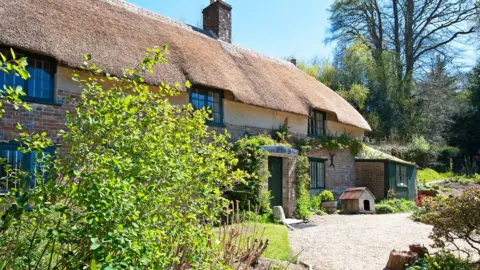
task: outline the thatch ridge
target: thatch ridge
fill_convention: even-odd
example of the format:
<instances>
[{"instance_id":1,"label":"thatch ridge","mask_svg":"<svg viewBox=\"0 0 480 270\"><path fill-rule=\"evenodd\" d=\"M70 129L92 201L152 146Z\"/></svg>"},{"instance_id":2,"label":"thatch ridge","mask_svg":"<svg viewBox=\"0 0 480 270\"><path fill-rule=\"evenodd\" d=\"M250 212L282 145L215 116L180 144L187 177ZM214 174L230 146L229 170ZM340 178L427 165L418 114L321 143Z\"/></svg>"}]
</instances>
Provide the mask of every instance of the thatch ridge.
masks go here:
<instances>
[{"instance_id":1,"label":"thatch ridge","mask_svg":"<svg viewBox=\"0 0 480 270\"><path fill-rule=\"evenodd\" d=\"M303 115L308 115L310 109L315 108L335 113L339 122L364 129L370 130L368 123L352 106L335 92L298 69L289 62L268 57L236 45L226 43L212 38L190 26L120 0L18 0L0 2L0 44L43 53L56 58L60 64L77 69L82 63L83 53L89 53L98 65L116 75L120 75L125 67L131 67L140 61L146 47L169 45L171 52L168 56L169 64L157 67L155 75L146 77L148 83L157 84L161 81L169 83L190 81L194 84L204 85L230 91L237 101L256 106Z\"/></svg>"}]
</instances>

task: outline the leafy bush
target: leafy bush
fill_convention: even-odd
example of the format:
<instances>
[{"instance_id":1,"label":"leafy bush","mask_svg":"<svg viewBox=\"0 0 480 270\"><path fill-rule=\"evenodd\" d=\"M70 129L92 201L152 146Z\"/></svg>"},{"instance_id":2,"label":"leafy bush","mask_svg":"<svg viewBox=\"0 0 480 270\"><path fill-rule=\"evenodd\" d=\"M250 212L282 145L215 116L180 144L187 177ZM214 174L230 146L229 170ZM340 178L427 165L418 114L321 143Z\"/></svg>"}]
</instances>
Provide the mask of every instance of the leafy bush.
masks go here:
<instances>
[{"instance_id":1,"label":"leafy bush","mask_svg":"<svg viewBox=\"0 0 480 270\"><path fill-rule=\"evenodd\" d=\"M413 212L419 208L415 205L415 202L404 199L394 199L392 200L388 200L380 201L380 202L376 204L375 208L377 213L379 214L394 213L402 213Z\"/></svg>"},{"instance_id":2,"label":"leafy bush","mask_svg":"<svg viewBox=\"0 0 480 270\"><path fill-rule=\"evenodd\" d=\"M478 245L480 242L480 189L468 189L460 196L446 199L436 207L436 211L426 216L426 221L434 226L433 232L430 236L434 241L436 247L444 247L447 242L457 247L458 250L468 253L470 251L458 246L454 243L458 238L468 244L468 248L474 251L480 255L480 248Z\"/></svg>"},{"instance_id":3,"label":"leafy bush","mask_svg":"<svg viewBox=\"0 0 480 270\"><path fill-rule=\"evenodd\" d=\"M319 196L322 203L324 202L328 202L336 200L334 198L334 196L332 192L328 190L324 190L324 192L323 190Z\"/></svg>"},{"instance_id":4,"label":"leafy bush","mask_svg":"<svg viewBox=\"0 0 480 270\"><path fill-rule=\"evenodd\" d=\"M44 135L21 134L22 152L37 152L39 165L34 174L40 186L32 190L24 189L13 190L3 201L6 206L0 224L0 268L17 269L107 269L165 269L218 268L224 265L218 260L220 247L212 242L212 227L229 204L221 195L224 189L231 189L234 183L243 181L243 171L232 171L238 162L226 137L210 132L205 124L208 113L204 110L195 111L191 105L181 108L171 105L167 97L179 93L176 89L162 85L153 91L143 83L142 71L151 72L154 64L167 62L160 48L148 52L143 62L135 70L127 69L123 78L103 77L103 71L88 63L90 57L86 56L85 70L90 74L88 79L75 74L73 79L81 84L83 92L76 109L67 116L68 131L63 133L63 143L68 146L57 153L57 159L43 153L43 148L52 144ZM20 183L29 173L9 168L7 177ZM102 82L107 78L112 88L104 89ZM49 181L42 185L43 178Z\"/></svg>"},{"instance_id":5,"label":"leafy bush","mask_svg":"<svg viewBox=\"0 0 480 270\"><path fill-rule=\"evenodd\" d=\"M375 209L377 214L387 214L396 213L396 212L393 206L389 205L376 205Z\"/></svg>"},{"instance_id":6,"label":"leafy bush","mask_svg":"<svg viewBox=\"0 0 480 270\"><path fill-rule=\"evenodd\" d=\"M432 164L434 168L440 172L448 172L452 170L452 160L457 157L460 153L460 151L458 148L450 146L441 146L439 147L434 147L433 150L436 154L437 158L436 163Z\"/></svg>"},{"instance_id":7,"label":"leafy bush","mask_svg":"<svg viewBox=\"0 0 480 270\"><path fill-rule=\"evenodd\" d=\"M473 269L471 263L467 261L457 257L453 253L446 251L441 251L430 255L426 254L424 258L419 259L415 264L406 270L468 270Z\"/></svg>"},{"instance_id":8,"label":"leafy bush","mask_svg":"<svg viewBox=\"0 0 480 270\"><path fill-rule=\"evenodd\" d=\"M321 206L322 201L321 200L321 196L319 195L315 196L311 196L310 199L310 210L313 214L318 215L326 215L326 213L322 207Z\"/></svg>"}]
</instances>

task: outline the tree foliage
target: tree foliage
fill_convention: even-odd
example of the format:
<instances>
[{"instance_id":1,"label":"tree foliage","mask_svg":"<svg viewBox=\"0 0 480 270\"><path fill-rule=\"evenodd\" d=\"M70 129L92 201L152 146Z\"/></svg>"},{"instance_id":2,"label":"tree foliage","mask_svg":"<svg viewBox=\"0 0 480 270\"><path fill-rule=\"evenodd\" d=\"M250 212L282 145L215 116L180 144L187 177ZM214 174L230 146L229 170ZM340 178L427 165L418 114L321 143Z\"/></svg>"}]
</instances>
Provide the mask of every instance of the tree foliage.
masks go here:
<instances>
[{"instance_id":1,"label":"tree foliage","mask_svg":"<svg viewBox=\"0 0 480 270\"><path fill-rule=\"evenodd\" d=\"M63 133L63 144L67 146L58 150L56 158L44 153L44 148L52 143L43 135L22 134L20 142L23 152L36 152L39 165L33 174L40 186L32 190L18 188L2 200L6 210L1 212L0 235L0 269L122 269L126 268L147 269L162 269L221 268L223 264L216 245L212 240L212 228L229 203L221 197L223 189L230 189L235 182L243 181L244 172L234 170L237 160L226 137L208 131L205 121L209 114L204 110L196 111L190 105L180 108L169 104L168 96L178 94L177 88L164 85L152 89L144 83L143 74L152 71L152 67L166 62L164 55L166 48L149 50L143 62L136 68L126 69L123 78L112 77L92 64L88 55L84 68L89 75L74 74L74 80L80 83L83 92L74 111L67 115L67 131ZM21 183L33 175L12 168L6 176Z\"/></svg>"}]
</instances>

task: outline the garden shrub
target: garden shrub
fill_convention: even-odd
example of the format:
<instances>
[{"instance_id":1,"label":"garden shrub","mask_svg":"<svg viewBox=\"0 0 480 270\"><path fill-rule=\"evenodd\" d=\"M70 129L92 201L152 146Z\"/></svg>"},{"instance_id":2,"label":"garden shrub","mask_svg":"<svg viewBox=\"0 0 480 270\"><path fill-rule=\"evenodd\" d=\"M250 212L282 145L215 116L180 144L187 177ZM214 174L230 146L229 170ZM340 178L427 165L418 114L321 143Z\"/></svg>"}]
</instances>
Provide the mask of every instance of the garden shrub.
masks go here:
<instances>
[{"instance_id":1,"label":"garden shrub","mask_svg":"<svg viewBox=\"0 0 480 270\"><path fill-rule=\"evenodd\" d=\"M441 146L439 147L435 147L434 146L433 151L435 151L437 157L436 161L433 165L432 163L434 169L438 171L443 173L448 172L452 170L452 160L457 157L460 153L460 151L458 148L450 146Z\"/></svg>"},{"instance_id":2,"label":"garden shrub","mask_svg":"<svg viewBox=\"0 0 480 270\"><path fill-rule=\"evenodd\" d=\"M329 190L325 190L323 191L322 191L320 195L319 194L320 198L320 199L322 203L325 202L330 202L335 200L333 193Z\"/></svg>"},{"instance_id":3,"label":"garden shrub","mask_svg":"<svg viewBox=\"0 0 480 270\"><path fill-rule=\"evenodd\" d=\"M468 189L460 196L451 198L447 198L437 205L436 211L425 216L426 222L434 226L433 232L430 236L435 243L435 247L444 247L447 243L453 245L460 251L468 253L470 252L460 246L456 246L454 242L459 239L465 242L467 247L480 255L480 189Z\"/></svg>"},{"instance_id":4,"label":"garden shrub","mask_svg":"<svg viewBox=\"0 0 480 270\"><path fill-rule=\"evenodd\" d=\"M221 268L223 264L219 259L219 246L212 242L212 226L218 223L219 217L228 206L228 201L222 198L223 190L231 189L234 184L243 181L244 172L234 170L237 160L226 137L209 131L205 123L208 113L204 110L195 111L191 105L180 108L169 104L168 96L179 94L175 88L163 85L152 91L142 80L143 71L150 72L156 63L167 63L163 53L167 51L166 46L163 50L156 48L148 52L144 60L137 68L125 70L125 77L120 78L99 76L105 73L89 63L90 57L86 55L84 68L90 75L85 79L75 73L74 80L80 82L83 92L75 110L67 115L67 131L63 133L63 144L68 146L57 153L56 160L42 150L52 144L44 135L22 133L20 141L24 152L37 152L39 165L34 174L40 185L33 190L23 189L14 190L2 200L8 208L0 214L0 268L13 269L202 269ZM9 169L7 177L20 182L30 173ZM101 84L107 78L113 85L106 90ZM49 180L42 186L41 179Z\"/></svg>"},{"instance_id":5,"label":"garden shrub","mask_svg":"<svg viewBox=\"0 0 480 270\"><path fill-rule=\"evenodd\" d=\"M402 213L413 212L417 210L418 208L415 204L415 202L404 199L395 199L391 200L384 200L377 203L375 207L377 214L392 213Z\"/></svg>"},{"instance_id":6,"label":"garden shrub","mask_svg":"<svg viewBox=\"0 0 480 270\"><path fill-rule=\"evenodd\" d=\"M325 215L327 214L325 210L321 207L321 196L319 195L315 196L311 196L310 199L310 210L313 214L318 215Z\"/></svg>"},{"instance_id":7,"label":"garden shrub","mask_svg":"<svg viewBox=\"0 0 480 270\"><path fill-rule=\"evenodd\" d=\"M456 257L453 253L443 250L430 255L426 253L425 258L421 258L412 266L407 268L407 270L469 270L474 269L469 261Z\"/></svg>"},{"instance_id":8,"label":"garden shrub","mask_svg":"<svg viewBox=\"0 0 480 270\"><path fill-rule=\"evenodd\" d=\"M250 210L253 211L257 210L261 213L271 213L270 201L271 197L270 193L266 187L270 176L268 168L268 152L259 148L262 146L266 146L275 145L279 144L268 135L264 134L265 135L247 136L235 142L234 149L238 161L237 168L249 173L245 183L240 183L233 188L231 192L227 192L227 197L231 200L236 201L236 200L240 201L240 208L244 211Z\"/></svg>"},{"instance_id":9,"label":"garden shrub","mask_svg":"<svg viewBox=\"0 0 480 270\"><path fill-rule=\"evenodd\" d=\"M394 207L393 207L390 205L376 205L375 208L377 214L387 214L396 213Z\"/></svg>"},{"instance_id":10,"label":"garden shrub","mask_svg":"<svg viewBox=\"0 0 480 270\"><path fill-rule=\"evenodd\" d=\"M296 160L296 173L295 192L297 201L296 210L296 215L298 218L305 219L309 217L311 213L309 209L310 205L310 197L308 189L310 184L309 167L309 161L306 153L309 147L305 146L300 149L300 152Z\"/></svg>"}]
</instances>

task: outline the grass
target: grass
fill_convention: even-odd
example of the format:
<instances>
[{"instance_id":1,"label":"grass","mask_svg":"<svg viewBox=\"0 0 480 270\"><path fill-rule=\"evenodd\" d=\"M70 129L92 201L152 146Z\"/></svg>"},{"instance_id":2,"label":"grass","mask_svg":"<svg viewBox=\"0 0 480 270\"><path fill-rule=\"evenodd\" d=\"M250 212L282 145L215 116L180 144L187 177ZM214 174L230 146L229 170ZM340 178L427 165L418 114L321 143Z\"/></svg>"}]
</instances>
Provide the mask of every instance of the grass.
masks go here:
<instances>
[{"instance_id":1,"label":"grass","mask_svg":"<svg viewBox=\"0 0 480 270\"><path fill-rule=\"evenodd\" d=\"M291 261L295 256L292 251L290 245L288 238L288 231L286 225L266 224L259 224L260 230L261 232L265 227L265 232L264 237L269 240L269 245L266 251L263 256L267 258L280 260L287 261Z\"/></svg>"},{"instance_id":2,"label":"grass","mask_svg":"<svg viewBox=\"0 0 480 270\"><path fill-rule=\"evenodd\" d=\"M432 169L428 168L420 170L419 170L417 175L418 179L418 183L422 183L424 184L435 181L444 180L453 176L453 174L449 172L447 173L440 173Z\"/></svg>"},{"instance_id":3,"label":"grass","mask_svg":"<svg viewBox=\"0 0 480 270\"><path fill-rule=\"evenodd\" d=\"M262 256L263 257L277 260L293 262L296 256L291 249L290 244L288 238L288 230L285 225L271 224L265 224L257 223L256 225L251 223L252 224L243 223L243 225L232 225L238 227L244 227L242 231L245 233L242 237L242 246L246 245L246 238L250 236L259 239L262 233L264 233L262 239L268 239L269 244L265 252ZM220 229L216 228L212 231L217 235L219 230Z\"/></svg>"}]
</instances>

